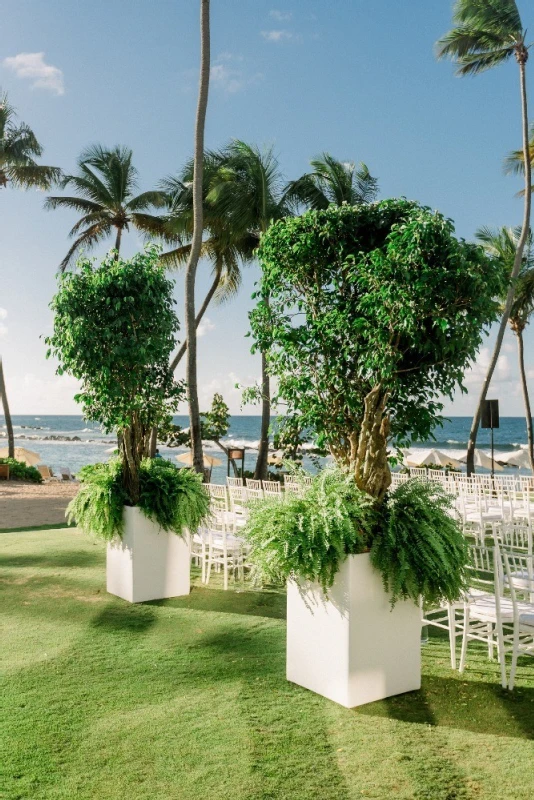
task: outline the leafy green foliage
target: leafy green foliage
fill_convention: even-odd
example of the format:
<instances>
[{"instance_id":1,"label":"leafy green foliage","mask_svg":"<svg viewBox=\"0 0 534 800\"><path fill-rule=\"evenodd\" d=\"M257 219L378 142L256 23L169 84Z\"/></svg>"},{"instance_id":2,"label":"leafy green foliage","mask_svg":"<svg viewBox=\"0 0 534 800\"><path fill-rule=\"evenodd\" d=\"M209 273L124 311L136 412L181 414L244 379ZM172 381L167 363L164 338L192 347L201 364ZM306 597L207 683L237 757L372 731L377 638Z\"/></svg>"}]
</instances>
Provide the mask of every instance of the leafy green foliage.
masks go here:
<instances>
[{"instance_id":1,"label":"leafy green foliage","mask_svg":"<svg viewBox=\"0 0 534 800\"><path fill-rule=\"evenodd\" d=\"M27 124L17 122L17 116L15 108L10 104L7 94L0 89L0 188L10 184L14 187L26 189L36 187L42 189L47 189L61 177L61 170L56 167L39 165L35 159L42 155L43 149L33 131Z\"/></svg>"},{"instance_id":2,"label":"leafy green foliage","mask_svg":"<svg viewBox=\"0 0 534 800\"><path fill-rule=\"evenodd\" d=\"M116 536L122 536L123 530L123 509L128 500L122 481L122 467L119 460L111 460L108 464L89 465L79 470L78 475L81 484L78 493L69 504L67 511L67 518L69 523L74 523L86 533L94 535L107 541L111 540Z\"/></svg>"},{"instance_id":3,"label":"leafy green foliage","mask_svg":"<svg viewBox=\"0 0 534 800\"><path fill-rule=\"evenodd\" d=\"M139 506L145 515L157 523L165 530L171 530L180 535L186 530L194 533L209 513L209 498L202 485L202 476L189 469L180 469L165 459L146 459L141 463L140 478L140 497Z\"/></svg>"},{"instance_id":4,"label":"leafy green foliage","mask_svg":"<svg viewBox=\"0 0 534 800\"><path fill-rule=\"evenodd\" d=\"M256 309L251 313L251 326L257 348L268 353L269 371L278 379L278 402L287 405L287 415L296 418L295 428L317 433L319 446L329 448L340 462L347 464L354 452L354 441L362 427L365 398L375 386L387 399L385 413L391 424L391 438L404 445L412 438L426 439L440 418L442 396L451 397L480 346L483 329L496 319L503 277L498 267L487 259L480 247L455 238L453 224L438 213L404 199L391 199L369 205L331 207L274 223L263 236L258 252L263 271Z\"/></svg>"},{"instance_id":5,"label":"leafy green foliage","mask_svg":"<svg viewBox=\"0 0 534 800\"><path fill-rule=\"evenodd\" d=\"M374 535L371 550L371 561L374 567L382 573L385 590L391 593L393 604L399 599L411 598L417 603L421 595L425 603L432 606L442 601L456 601L467 584L466 569L468 554L466 541L456 520L448 513L452 506L452 500L439 485L419 481L414 479L402 484L390 495L383 507L383 518Z\"/></svg>"},{"instance_id":6,"label":"leafy green foliage","mask_svg":"<svg viewBox=\"0 0 534 800\"><path fill-rule=\"evenodd\" d=\"M230 416L228 407L221 394L216 393L213 398L210 411L200 413L201 429L201 436L203 440L219 442L228 432L230 424ZM161 434L166 438L168 446L172 447L185 446L190 446L191 442L191 438L189 429L183 429L178 425L172 424Z\"/></svg>"},{"instance_id":7,"label":"leafy green foliage","mask_svg":"<svg viewBox=\"0 0 534 800\"><path fill-rule=\"evenodd\" d=\"M335 469L330 468L317 475L302 497L287 496L283 502L273 499L258 501L250 504L250 518L243 532L251 545L251 558L260 577L267 582L284 581L291 577L320 582L325 593L332 584L340 565L348 554L364 552L377 519L373 499L358 490L352 478Z\"/></svg>"},{"instance_id":8,"label":"leafy green foliage","mask_svg":"<svg viewBox=\"0 0 534 800\"><path fill-rule=\"evenodd\" d=\"M525 45L525 33L515 0L484 0L456 0L453 11L453 21L457 25L437 42L438 58L450 58L458 64L457 74L462 76L477 74L505 62L515 53L518 58L528 59L528 51Z\"/></svg>"},{"instance_id":9,"label":"leafy green foliage","mask_svg":"<svg viewBox=\"0 0 534 800\"><path fill-rule=\"evenodd\" d=\"M9 465L10 470L10 479L16 480L27 481L37 483L42 483L42 477L39 472L35 467L26 465L24 462L17 461L16 459L7 457L8 458L0 458L0 464L5 464Z\"/></svg>"},{"instance_id":10,"label":"leafy green foliage","mask_svg":"<svg viewBox=\"0 0 534 800\"><path fill-rule=\"evenodd\" d=\"M187 529L192 532L196 531L209 512L209 499L202 486L201 477L187 469L180 469L164 459L146 459L141 462L139 474L140 482L140 493L139 506L143 513L165 530L171 530L180 535ZM81 483L80 490L68 507L68 520L75 523L84 531L109 541L123 533L123 506L128 503L128 497L123 487L120 461L113 460L106 464L98 464L85 467L77 473Z\"/></svg>"},{"instance_id":11,"label":"leafy green foliage","mask_svg":"<svg viewBox=\"0 0 534 800\"><path fill-rule=\"evenodd\" d=\"M82 382L81 392L74 397L81 405L86 418L100 423L105 431L118 433L125 485L130 499L135 506L139 497L138 472L141 459L148 455L149 440L152 427L167 426L184 393L184 384L175 382L169 363L179 325L173 306L173 282L168 280L158 260L158 249L152 246L128 260L123 260L110 252L98 268L88 259L78 261L78 273L64 273L59 276L59 289L51 304L54 315L54 334L46 340L50 351L60 362L58 373L68 372Z\"/></svg>"},{"instance_id":12,"label":"leafy green foliage","mask_svg":"<svg viewBox=\"0 0 534 800\"><path fill-rule=\"evenodd\" d=\"M77 237L59 267L63 271L69 267L76 254L82 247L89 250L115 233L116 237L115 245L119 250L122 232L131 226L144 233L152 233L158 218L146 212L153 206L160 207L165 203L165 194L161 191L148 191L136 195L138 173L132 163L133 155L131 149L119 146L109 149L97 144L88 148L82 153L77 162L78 172L74 175L64 175L61 182L61 189L72 188L76 196L56 196L48 197L45 204L46 209L67 208L82 215L70 232L70 237Z\"/></svg>"}]
</instances>

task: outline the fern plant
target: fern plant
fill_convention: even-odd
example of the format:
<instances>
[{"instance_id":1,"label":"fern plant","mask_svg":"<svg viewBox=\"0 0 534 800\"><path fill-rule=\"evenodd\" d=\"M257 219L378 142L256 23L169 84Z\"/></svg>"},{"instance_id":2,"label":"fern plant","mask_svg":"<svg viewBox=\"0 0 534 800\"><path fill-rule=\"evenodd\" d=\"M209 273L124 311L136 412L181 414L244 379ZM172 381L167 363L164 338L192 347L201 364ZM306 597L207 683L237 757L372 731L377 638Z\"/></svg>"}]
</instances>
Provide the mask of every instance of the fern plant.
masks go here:
<instances>
[{"instance_id":1,"label":"fern plant","mask_svg":"<svg viewBox=\"0 0 534 800\"><path fill-rule=\"evenodd\" d=\"M140 471L140 495L139 506L143 513L166 530L171 530L180 535L186 530L194 533L209 513L209 498L202 485L202 476L189 469L180 469L165 459L146 459L141 462Z\"/></svg>"},{"instance_id":2,"label":"fern plant","mask_svg":"<svg viewBox=\"0 0 534 800\"><path fill-rule=\"evenodd\" d=\"M374 533L371 551L371 563L382 573L385 589L391 594L392 606L399 599L410 598L416 602L422 597L424 602L431 605L444 601L456 601L467 584L466 566L468 559L467 545L459 524L451 514L452 500L439 485L413 479L399 486L387 499L383 508L383 520Z\"/></svg>"},{"instance_id":3,"label":"fern plant","mask_svg":"<svg viewBox=\"0 0 534 800\"><path fill-rule=\"evenodd\" d=\"M69 524L74 523L84 531L109 541L116 536L122 536L123 530L123 508L127 501L127 496L123 485L122 474L122 466L120 460L115 459L106 464L97 464L84 467L77 473L81 484L78 493L68 505L66 514Z\"/></svg>"},{"instance_id":4,"label":"fern plant","mask_svg":"<svg viewBox=\"0 0 534 800\"><path fill-rule=\"evenodd\" d=\"M292 577L319 582L325 593L332 584L341 564L348 554L364 552L377 519L373 499L356 488L353 478L334 468L322 470L302 496L287 496L283 504L273 498L250 503L250 518L243 532L251 546L251 559L260 578L267 582L282 582Z\"/></svg>"},{"instance_id":5,"label":"fern plant","mask_svg":"<svg viewBox=\"0 0 534 800\"><path fill-rule=\"evenodd\" d=\"M187 530L194 533L209 513L209 499L202 486L201 478L191 470L178 468L163 459L146 459L141 462L139 471L140 487L140 497L138 505L141 511L164 530L170 530L181 536ZM123 534L123 506L130 504L122 479L122 465L118 459L105 464L98 464L85 467L77 473L81 483L80 490L67 508L68 522L74 522L84 531L109 541Z\"/></svg>"}]
</instances>

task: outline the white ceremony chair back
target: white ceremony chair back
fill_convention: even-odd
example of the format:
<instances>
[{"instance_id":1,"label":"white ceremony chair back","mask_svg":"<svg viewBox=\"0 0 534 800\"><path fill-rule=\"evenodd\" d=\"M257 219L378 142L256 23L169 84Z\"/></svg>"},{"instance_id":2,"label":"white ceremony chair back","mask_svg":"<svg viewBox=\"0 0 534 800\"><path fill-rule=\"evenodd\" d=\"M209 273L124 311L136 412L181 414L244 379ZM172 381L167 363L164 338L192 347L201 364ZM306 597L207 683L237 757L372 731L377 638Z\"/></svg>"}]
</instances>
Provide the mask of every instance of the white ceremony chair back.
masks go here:
<instances>
[{"instance_id":1,"label":"white ceremony chair back","mask_svg":"<svg viewBox=\"0 0 534 800\"><path fill-rule=\"evenodd\" d=\"M237 477L232 477L228 476L226 479L227 486L230 487L242 487L243 485L243 478Z\"/></svg>"},{"instance_id":2,"label":"white ceremony chair back","mask_svg":"<svg viewBox=\"0 0 534 800\"><path fill-rule=\"evenodd\" d=\"M270 497L275 496L281 498L282 493L281 490L281 483L278 481L267 481L263 480L262 485L265 497L270 496Z\"/></svg>"},{"instance_id":3,"label":"white ceremony chair back","mask_svg":"<svg viewBox=\"0 0 534 800\"><path fill-rule=\"evenodd\" d=\"M517 667L518 655L529 655L534 656L534 571L533 554L525 555L512 550L502 549L502 555L506 587L509 589L513 613L512 633L505 636L505 643L510 645L512 650L512 658L508 688L512 690L514 686Z\"/></svg>"},{"instance_id":4,"label":"white ceremony chair back","mask_svg":"<svg viewBox=\"0 0 534 800\"><path fill-rule=\"evenodd\" d=\"M409 469L409 473L411 478L418 478L423 479L427 477L427 469L425 468L420 468L410 467Z\"/></svg>"},{"instance_id":5,"label":"white ceremony chair back","mask_svg":"<svg viewBox=\"0 0 534 800\"><path fill-rule=\"evenodd\" d=\"M247 498L251 500L263 499L264 495L261 480L251 479L246 479L246 484Z\"/></svg>"},{"instance_id":6,"label":"white ceremony chair back","mask_svg":"<svg viewBox=\"0 0 534 800\"><path fill-rule=\"evenodd\" d=\"M501 584L499 580L498 552L496 548L469 544L469 556L470 586L464 600L464 613L462 643L459 672L463 673L466 662L468 642L475 640L487 644L489 659L493 658L493 652L496 643L501 675L501 684L504 689L507 685L503 631L501 612Z\"/></svg>"}]
</instances>

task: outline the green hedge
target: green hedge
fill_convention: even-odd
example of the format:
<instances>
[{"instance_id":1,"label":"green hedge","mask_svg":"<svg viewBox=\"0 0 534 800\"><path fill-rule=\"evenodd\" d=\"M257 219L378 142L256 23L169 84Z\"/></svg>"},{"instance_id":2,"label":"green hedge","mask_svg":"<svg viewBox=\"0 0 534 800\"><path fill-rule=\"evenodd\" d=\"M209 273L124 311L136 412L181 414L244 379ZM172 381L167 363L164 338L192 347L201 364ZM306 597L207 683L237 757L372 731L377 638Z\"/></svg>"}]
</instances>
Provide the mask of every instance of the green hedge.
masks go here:
<instances>
[{"instance_id":1,"label":"green hedge","mask_svg":"<svg viewBox=\"0 0 534 800\"><path fill-rule=\"evenodd\" d=\"M0 464L8 464L10 468L10 479L25 481L36 483L42 483L43 479L38 470L32 466L28 466L24 463L12 458L0 458Z\"/></svg>"}]
</instances>

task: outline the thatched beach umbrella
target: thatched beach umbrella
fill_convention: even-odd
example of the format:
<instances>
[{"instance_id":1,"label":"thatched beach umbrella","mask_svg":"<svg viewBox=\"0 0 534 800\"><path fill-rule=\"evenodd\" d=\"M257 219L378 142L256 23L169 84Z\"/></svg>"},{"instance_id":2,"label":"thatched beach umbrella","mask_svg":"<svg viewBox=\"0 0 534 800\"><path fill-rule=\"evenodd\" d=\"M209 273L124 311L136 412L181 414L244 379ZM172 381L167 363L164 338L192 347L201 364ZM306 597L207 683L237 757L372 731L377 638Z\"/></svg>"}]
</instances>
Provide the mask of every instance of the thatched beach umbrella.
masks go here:
<instances>
[{"instance_id":1,"label":"thatched beach umbrella","mask_svg":"<svg viewBox=\"0 0 534 800\"><path fill-rule=\"evenodd\" d=\"M41 455L23 447L15 447L14 452L14 456L15 460L25 463L28 466L34 466L37 464L41 463ZM0 451L0 458L7 458L9 455L8 448L2 448Z\"/></svg>"}]
</instances>

